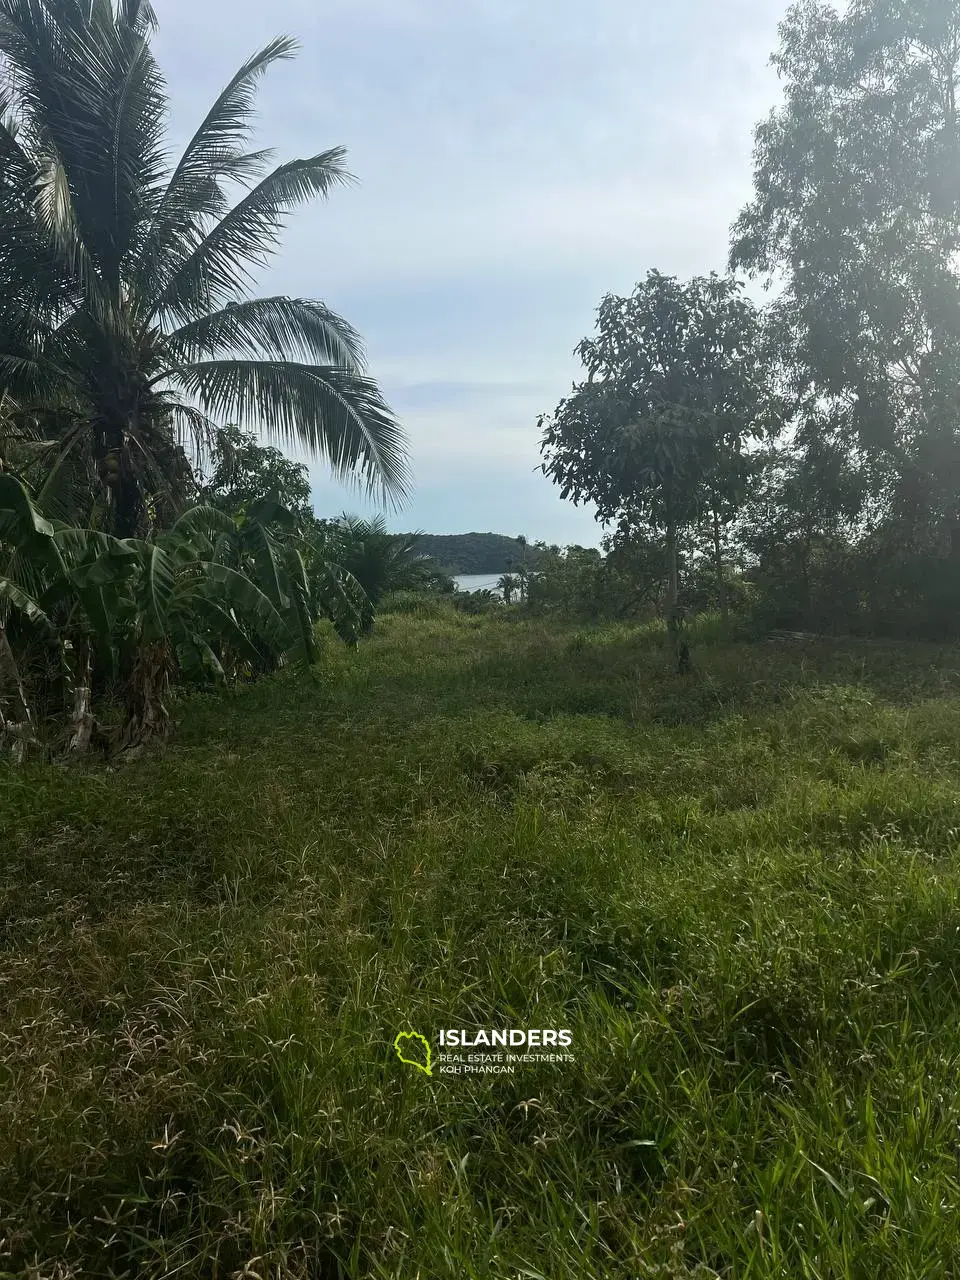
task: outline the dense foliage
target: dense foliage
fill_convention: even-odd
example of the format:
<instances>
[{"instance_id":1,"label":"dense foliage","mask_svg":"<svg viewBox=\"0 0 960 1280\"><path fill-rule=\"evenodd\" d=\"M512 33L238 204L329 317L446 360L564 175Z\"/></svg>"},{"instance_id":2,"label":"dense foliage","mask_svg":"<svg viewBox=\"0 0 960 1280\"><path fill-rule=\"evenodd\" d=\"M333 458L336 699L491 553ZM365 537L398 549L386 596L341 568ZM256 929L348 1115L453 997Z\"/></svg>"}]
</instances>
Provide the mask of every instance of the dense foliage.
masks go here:
<instances>
[{"instance_id":1,"label":"dense foliage","mask_svg":"<svg viewBox=\"0 0 960 1280\"><path fill-rule=\"evenodd\" d=\"M319 301L252 294L253 273L275 249L288 210L347 179L340 147L269 169L269 153L249 146L256 84L271 64L292 56L293 41L274 40L233 76L172 168L163 149L168 103L150 43L155 17L147 1L0 0L0 548L0 733L21 757L48 711L73 750L96 738L95 697L125 704L118 744L130 748L170 723L164 697L172 675L254 674L312 650L311 627L325 614L346 639L366 626L370 598L334 556L357 541L314 520L305 470L242 430L247 422L283 441L296 443L386 495L403 495L408 482L403 434L365 369L361 342L351 326Z\"/></svg>"},{"instance_id":2,"label":"dense foliage","mask_svg":"<svg viewBox=\"0 0 960 1280\"><path fill-rule=\"evenodd\" d=\"M619 551L637 546L635 588L659 599L663 556L667 563L666 610L694 611L710 599L725 614L732 604L766 626L905 635L956 636L960 625L960 132L955 102L960 65L960 7L955 0L856 0L840 9L804 1L790 7L774 62L784 84L784 101L756 131L755 196L734 227L730 264L778 286L774 301L761 312L746 303L733 277L683 282L652 271L631 297L603 299L594 336L579 345L587 377L543 424L544 469L569 497L594 501ZM711 590L703 570L712 558L716 587Z\"/></svg>"}]
</instances>

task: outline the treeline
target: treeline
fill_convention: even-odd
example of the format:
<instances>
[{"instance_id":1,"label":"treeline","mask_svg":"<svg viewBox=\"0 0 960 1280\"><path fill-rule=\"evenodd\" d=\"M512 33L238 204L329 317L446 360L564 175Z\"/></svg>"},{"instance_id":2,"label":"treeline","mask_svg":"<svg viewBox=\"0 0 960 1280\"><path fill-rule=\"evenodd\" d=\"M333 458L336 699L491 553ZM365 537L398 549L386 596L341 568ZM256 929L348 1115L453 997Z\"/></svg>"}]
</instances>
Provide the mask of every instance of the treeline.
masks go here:
<instances>
[{"instance_id":1,"label":"treeline","mask_svg":"<svg viewBox=\"0 0 960 1280\"><path fill-rule=\"evenodd\" d=\"M579 345L584 378L542 423L543 470L572 501L592 501L611 531L604 561L579 551L568 553L567 578L590 582L596 608L661 607L677 640L686 611L711 604L724 612L746 608L772 626L950 638L960 635L960 131L954 99L960 67L960 2L935 0L892 6L881 0L856 0L841 10L801 2L787 11L774 61L785 89L783 103L756 129L754 198L735 222L725 271L682 281L652 269L629 297L604 297L594 332ZM779 290L765 308L750 302L737 271Z\"/></svg>"}]
</instances>

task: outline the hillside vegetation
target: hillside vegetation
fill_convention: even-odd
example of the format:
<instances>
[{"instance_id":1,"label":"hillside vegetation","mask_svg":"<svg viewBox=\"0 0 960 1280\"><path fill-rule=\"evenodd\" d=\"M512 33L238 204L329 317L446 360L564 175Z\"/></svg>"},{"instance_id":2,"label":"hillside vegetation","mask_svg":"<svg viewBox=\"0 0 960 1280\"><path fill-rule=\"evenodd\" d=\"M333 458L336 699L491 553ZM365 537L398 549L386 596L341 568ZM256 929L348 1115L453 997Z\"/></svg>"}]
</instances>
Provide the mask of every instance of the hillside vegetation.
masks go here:
<instances>
[{"instance_id":1,"label":"hillside vegetation","mask_svg":"<svg viewBox=\"0 0 960 1280\"><path fill-rule=\"evenodd\" d=\"M468 533L455 535L419 534L417 546L420 552L433 560L440 570L451 575L498 574L510 572L521 565L526 557L532 565L538 553L532 548L526 549L514 538L492 533Z\"/></svg>"},{"instance_id":2,"label":"hillside vegetation","mask_svg":"<svg viewBox=\"0 0 960 1280\"><path fill-rule=\"evenodd\" d=\"M0 777L4 943L0 958L0 1274L21 1277L344 1277L625 1280L637 1277L864 1277L906 1280L955 1274L957 1264L960 995L957 990L960 649L862 642L714 644L701 623L691 675L666 674L656 632L465 617L438 608L435 619L387 618L357 653L331 643L312 677L286 670L248 687L177 703L175 744L126 767L4 765ZM399 1063L391 1045L400 1029L569 1027L575 1063L521 1066L515 1075L428 1077Z\"/></svg>"}]
</instances>

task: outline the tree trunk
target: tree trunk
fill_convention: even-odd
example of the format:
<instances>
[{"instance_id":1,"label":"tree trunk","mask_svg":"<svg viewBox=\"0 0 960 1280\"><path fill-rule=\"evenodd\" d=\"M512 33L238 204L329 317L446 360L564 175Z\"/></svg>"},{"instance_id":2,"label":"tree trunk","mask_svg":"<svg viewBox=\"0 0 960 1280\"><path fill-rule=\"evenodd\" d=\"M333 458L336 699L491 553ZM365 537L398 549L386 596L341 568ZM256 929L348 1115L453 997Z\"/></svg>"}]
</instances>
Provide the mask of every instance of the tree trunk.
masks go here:
<instances>
[{"instance_id":1,"label":"tree trunk","mask_svg":"<svg viewBox=\"0 0 960 1280\"><path fill-rule=\"evenodd\" d=\"M126 717L118 745L125 752L140 748L153 738L167 739L170 729L170 716L164 701L169 691L171 668L171 655L165 644L150 643L141 645L127 686Z\"/></svg>"},{"instance_id":2,"label":"tree trunk","mask_svg":"<svg viewBox=\"0 0 960 1280\"><path fill-rule=\"evenodd\" d=\"M675 520L668 518L666 536L667 543L668 575L667 613L668 645L672 660L677 664L677 669L681 670L683 665L680 612L679 607L679 583L677 529Z\"/></svg>"},{"instance_id":3,"label":"tree trunk","mask_svg":"<svg viewBox=\"0 0 960 1280\"><path fill-rule=\"evenodd\" d=\"M809 625L810 621L812 598L809 563L810 559L812 540L812 534L808 528L805 532L801 548L800 561L802 597L801 625L805 627Z\"/></svg>"},{"instance_id":4,"label":"tree trunk","mask_svg":"<svg viewBox=\"0 0 960 1280\"><path fill-rule=\"evenodd\" d=\"M69 753L82 754L88 750L94 730L94 719L92 705L93 661L91 644L86 639L79 643L74 673L74 686L73 711L70 724L71 732L68 748Z\"/></svg>"},{"instance_id":5,"label":"tree trunk","mask_svg":"<svg viewBox=\"0 0 960 1280\"><path fill-rule=\"evenodd\" d=\"M115 537L122 539L135 537L144 510L140 484L132 466L127 438L127 426L133 427L136 416L134 412L129 423L125 423L122 417L112 415L107 419L102 418L98 421L95 454L99 474L110 495L111 509L111 531Z\"/></svg>"},{"instance_id":6,"label":"tree trunk","mask_svg":"<svg viewBox=\"0 0 960 1280\"><path fill-rule=\"evenodd\" d=\"M36 744L34 724L19 669L4 627L0 623L0 739L12 739L12 750L15 761L20 764L25 756L28 744ZM3 691L6 686L13 690L9 702L10 714L5 716Z\"/></svg>"},{"instance_id":7,"label":"tree trunk","mask_svg":"<svg viewBox=\"0 0 960 1280\"><path fill-rule=\"evenodd\" d=\"M722 553L719 515L715 507L712 512L713 528L713 541L714 559L717 581L718 594L723 624L726 629L729 621L729 605L727 584L724 572Z\"/></svg>"}]
</instances>

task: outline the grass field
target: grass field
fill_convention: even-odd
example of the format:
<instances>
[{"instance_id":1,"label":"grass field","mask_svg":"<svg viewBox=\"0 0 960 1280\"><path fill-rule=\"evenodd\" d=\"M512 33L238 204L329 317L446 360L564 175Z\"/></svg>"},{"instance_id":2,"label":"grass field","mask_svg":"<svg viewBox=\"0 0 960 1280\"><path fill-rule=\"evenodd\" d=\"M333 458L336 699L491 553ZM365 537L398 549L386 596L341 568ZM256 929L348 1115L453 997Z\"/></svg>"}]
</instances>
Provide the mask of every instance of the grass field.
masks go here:
<instances>
[{"instance_id":1,"label":"grass field","mask_svg":"<svg viewBox=\"0 0 960 1280\"><path fill-rule=\"evenodd\" d=\"M0 1002L0 1275L49 1280L130 1276L434 1280L820 1277L907 1280L960 1274L960 650L860 642L698 644L693 676L669 675L653 635L628 629L584 630L463 617L390 618L356 654L330 644L318 670L180 703L173 745L130 766L0 768ZM569 1027L575 1063L519 1066L513 1075L428 1076L397 1061L392 1040L409 1028L436 1040L440 1027Z\"/></svg>"}]
</instances>

